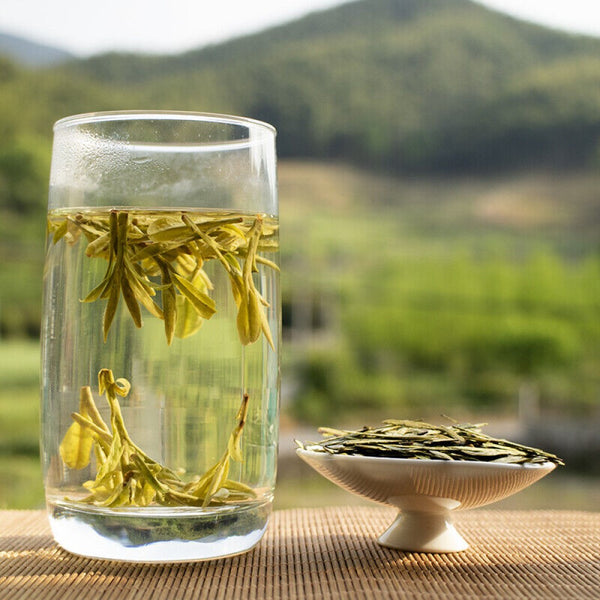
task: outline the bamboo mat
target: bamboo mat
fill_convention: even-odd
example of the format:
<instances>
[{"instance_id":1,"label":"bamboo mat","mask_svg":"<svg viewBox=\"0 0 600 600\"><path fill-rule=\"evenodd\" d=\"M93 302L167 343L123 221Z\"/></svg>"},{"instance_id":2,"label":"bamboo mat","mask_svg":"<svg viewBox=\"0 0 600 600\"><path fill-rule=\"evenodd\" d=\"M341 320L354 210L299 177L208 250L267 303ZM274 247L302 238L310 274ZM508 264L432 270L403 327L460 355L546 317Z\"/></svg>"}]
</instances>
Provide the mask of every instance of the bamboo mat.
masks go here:
<instances>
[{"instance_id":1,"label":"bamboo mat","mask_svg":"<svg viewBox=\"0 0 600 600\"><path fill-rule=\"evenodd\" d=\"M7 600L135 600L173 599L256 600L399 599L522 598L600 599L600 512L474 510L456 514L458 529L472 546L465 552L445 555L406 553L381 547L375 539L393 519L394 512L388 508L370 507L319 508L275 511L263 541L251 552L236 557L200 563L183 563L168 565L145 565L100 561L73 556L60 549L52 540L44 511L0 511L0 600Z\"/></svg>"}]
</instances>

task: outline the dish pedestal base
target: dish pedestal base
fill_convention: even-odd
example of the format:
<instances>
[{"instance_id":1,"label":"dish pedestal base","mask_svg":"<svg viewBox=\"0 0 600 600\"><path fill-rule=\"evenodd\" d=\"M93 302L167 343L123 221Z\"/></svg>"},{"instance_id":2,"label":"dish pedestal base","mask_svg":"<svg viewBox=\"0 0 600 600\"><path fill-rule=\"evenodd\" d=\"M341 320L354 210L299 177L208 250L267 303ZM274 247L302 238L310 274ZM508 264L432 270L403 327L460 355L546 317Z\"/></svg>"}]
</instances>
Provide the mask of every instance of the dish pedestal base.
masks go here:
<instances>
[{"instance_id":1,"label":"dish pedestal base","mask_svg":"<svg viewBox=\"0 0 600 600\"><path fill-rule=\"evenodd\" d=\"M381 545L405 551L444 553L463 551L468 548L468 544L458 532L454 526L449 512L438 513L422 512L400 512L395 520L391 525L377 540Z\"/></svg>"}]
</instances>

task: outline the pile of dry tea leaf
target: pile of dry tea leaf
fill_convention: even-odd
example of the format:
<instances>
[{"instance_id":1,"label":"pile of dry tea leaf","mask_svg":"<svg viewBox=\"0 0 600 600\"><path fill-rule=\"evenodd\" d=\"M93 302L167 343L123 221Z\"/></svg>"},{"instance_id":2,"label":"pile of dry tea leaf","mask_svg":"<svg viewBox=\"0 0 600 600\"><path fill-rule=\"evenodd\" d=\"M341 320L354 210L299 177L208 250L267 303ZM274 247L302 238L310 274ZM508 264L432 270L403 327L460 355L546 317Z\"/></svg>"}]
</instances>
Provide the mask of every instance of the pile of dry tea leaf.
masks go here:
<instances>
[{"instance_id":1,"label":"pile of dry tea leaf","mask_svg":"<svg viewBox=\"0 0 600 600\"><path fill-rule=\"evenodd\" d=\"M385 420L382 426L376 428L366 427L353 431L324 428L318 430L325 438L320 442L297 442L300 448L312 451L334 454L356 455L378 457L457 461L480 461L516 464L550 462L563 466L563 461L553 454L506 440L494 438L483 433L481 428L484 424L470 424L432 425L421 421L399 420Z\"/></svg>"}]
</instances>

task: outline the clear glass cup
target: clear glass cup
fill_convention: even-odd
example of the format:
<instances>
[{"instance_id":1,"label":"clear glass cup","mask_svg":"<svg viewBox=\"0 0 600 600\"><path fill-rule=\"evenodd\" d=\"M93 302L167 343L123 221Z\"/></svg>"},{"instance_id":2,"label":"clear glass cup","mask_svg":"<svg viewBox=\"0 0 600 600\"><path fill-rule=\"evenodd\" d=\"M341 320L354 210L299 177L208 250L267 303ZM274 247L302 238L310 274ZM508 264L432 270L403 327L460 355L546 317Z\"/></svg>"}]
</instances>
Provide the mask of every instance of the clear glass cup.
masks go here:
<instances>
[{"instance_id":1,"label":"clear glass cup","mask_svg":"<svg viewBox=\"0 0 600 600\"><path fill-rule=\"evenodd\" d=\"M69 117L55 123L50 185L42 331L42 457L49 517L54 537L63 548L80 555L116 560L155 562L200 560L236 554L252 548L263 536L271 510L276 472L278 428L280 311L278 260L278 216L274 128L264 123L233 116L158 111L99 113Z\"/></svg>"}]
</instances>

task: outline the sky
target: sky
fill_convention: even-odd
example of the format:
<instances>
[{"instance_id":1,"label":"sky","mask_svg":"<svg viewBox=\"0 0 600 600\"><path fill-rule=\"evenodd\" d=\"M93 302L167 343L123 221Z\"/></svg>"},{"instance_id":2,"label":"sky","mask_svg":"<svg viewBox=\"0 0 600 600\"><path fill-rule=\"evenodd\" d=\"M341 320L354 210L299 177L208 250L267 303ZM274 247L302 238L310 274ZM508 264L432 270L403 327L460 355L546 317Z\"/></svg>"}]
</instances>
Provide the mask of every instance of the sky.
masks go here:
<instances>
[{"instance_id":1,"label":"sky","mask_svg":"<svg viewBox=\"0 0 600 600\"><path fill-rule=\"evenodd\" d=\"M176 53L223 41L299 18L311 12L342 4L344 0L221 0L214 2L208 0L99 0L0 0L0 31L61 48L82 57L113 50L149 53ZM600 0L477 0L482 4L548 26L573 32L600 36Z\"/></svg>"}]
</instances>

